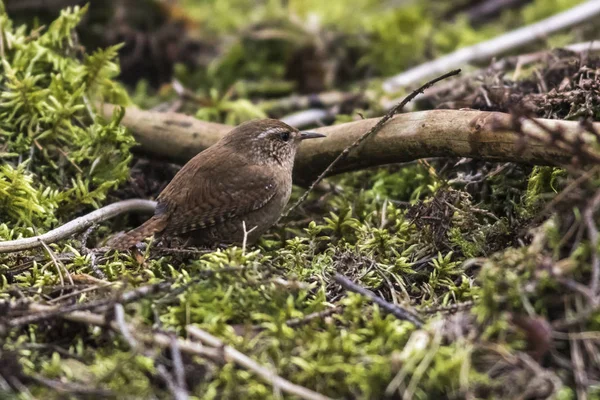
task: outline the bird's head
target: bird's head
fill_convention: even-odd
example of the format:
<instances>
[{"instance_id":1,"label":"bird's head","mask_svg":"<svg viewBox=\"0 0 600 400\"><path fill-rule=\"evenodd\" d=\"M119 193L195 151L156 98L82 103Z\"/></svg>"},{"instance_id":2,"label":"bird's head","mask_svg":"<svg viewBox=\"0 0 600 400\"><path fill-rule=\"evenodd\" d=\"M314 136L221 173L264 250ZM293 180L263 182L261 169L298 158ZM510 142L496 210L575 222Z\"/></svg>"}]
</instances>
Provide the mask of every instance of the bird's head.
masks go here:
<instances>
[{"instance_id":1,"label":"bird's head","mask_svg":"<svg viewBox=\"0 0 600 400\"><path fill-rule=\"evenodd\" d=\"M230 146L238 153L246 153L253 161L259 164L278 164L291 169L297 149L302 141L308 139L325 137L325 135L313 132L300 131L276 119L263 119L261 120L255 120L243 123L236 127L223 137L223 145Z\"/></svg>"}]
</instances>

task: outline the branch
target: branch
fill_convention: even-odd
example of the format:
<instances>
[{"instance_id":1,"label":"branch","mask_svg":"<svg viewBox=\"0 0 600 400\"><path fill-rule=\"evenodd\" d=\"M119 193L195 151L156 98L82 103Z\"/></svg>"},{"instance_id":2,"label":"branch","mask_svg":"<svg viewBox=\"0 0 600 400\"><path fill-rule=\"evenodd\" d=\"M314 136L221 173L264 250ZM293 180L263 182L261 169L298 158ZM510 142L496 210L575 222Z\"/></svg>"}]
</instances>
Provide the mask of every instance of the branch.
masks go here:
<instances>
[{"instance_id":1,"label":"branch","mask_svg":"<svg viewBox=\"0 0 600 400\"><path fill-rule=\"evenodd\" d=\"M103 327L109 326L115 332L120 333L120 327L116 321L108 319L103 315L86 311L75 311L66 314L58 315L62 318L66 320ZM150 334L146 334L137 329L128 326L129 331L138 342L151 343L161 348L167 349L171 347L173 340L172 336L162 332L154 331ZM219 350L210 348L188 340L181 339L177 339L177 344L180 351L213 360L219 360ZM40 304L30 304L29 308L33 311L40 313L53 313L59 310L59 307L53 307Z\"/></svg>"},{"instance_id":2,"label":"branch","mask_svg":"<svg viewBox=\"0 0 600 400\"><path fill-rule=\"evenodd\" d=\"M234 361L237 364L251 371L264 380L270 383L274 388L307 400L328 400L330 398L306 388L292 383L278 376L272 371L258 363L239 351L230 346L226 345L219 339L215 337L203 330L194 326L189 325L185 328L189 335L199 340L206 345L219 349L223 354L225 359Z\"/></svg>"},{"instance_id":3,"label":"branch","mask_svg":"<svg viewBox=\"0 0 600 400\"><path fill-rule=\"evenodd\" d=\"M312 183L308 189L303 194L283 215L283 217L288 215L305 200L315 187L318 184L333 170L335 166L347 158L351 151L359 147L364 141L373 136L381 130L385 124L407 104L419 94L436 83L449 77L460 74L460 69L447 73L430 81L411 93L383 116L375 125L363 134L350 145L343 150L325 169Z\"/></svg>"},{"instance_id":4,"label":"branch","mask_svg":"<svg viewBox=\"0 0 600 400\"><path fill-rule=\"evenodd\" d=\"M388 302L371 291L351 281L346 277L338 273L333 276L335 281L347 290L357 293L366 297L385 311L395 316L396 318L410 322L418 328L422 328L423 323L417 316L397 305Z\"/></svg>"},{"instance_id":5,"label":"branch","mask_svg":"<svg viewBox=\"0 0 600 400\"><path fill-rule=\"evenodd\" d=\"M108 205L83 216L75 219L55 229L41 235L28 238L0 242L0 253L15 252L40 247L43 243L50 244L67 238L74 234L84 230L95 224L102 222L121 214L132 212L142 212L153 213L156 206L156 202L148 200L136 199L122 201Z\"/></svg>"},{"instance_id":6,"label":"branch","mask_svg":"<svg viewBox=\"0 0 600 400\"><path fill-rule=\"evenodd\" d=\"M114 331L121 334L126 341L135 348L138 343L149 343L164 349L169 349L175 345L179 351L198 356L209 360L218 361L224 356L226 360L233 360L239 365L251 371L278 389L307 400L330 400L330 398L306 388L295 384L279 376L242 353L229 346L224 345L219 339L193 326L187 326L187 332L212 347L210 347L188 340L175 338L165 333L154 331L150 333L145 333L125 321L123 313L119 313L118 318L112 320L108 319L103 315L86 311L74 311L68 313L56 315L66 320L103 327L108 327ZM56 314L61 308L34 303L29 305L29 309L40 314Z\"/></svg>"},{"instance_id":7,"label":"branch","mask_svg":"<svg viewBox=\"0 0 600 400\"><path fill-rule=\"evenodd\" d=\"M590 242L591 254L591 265L592 269L590 281L590 290L595 302L598 294L598 288L600 281L600 259L597 251L599 234L598 229L594 220L594 214L600 205L600 191L598 191L592 199L588 207L584 211L583 215L588 230L588 234Z\"/></svg>"},{"instance_id":8,"label":"branch","mask_svg":"<svg viewBox=\"0 0 600 400\"><path fill-rule=\"evenodd\" d=\"M386 92L394 92L403 87L415 84L431 76L443 73L449 69L460 67L467 63L489 59L500 54L539 40L551 34L564 29L596 18L600 13L600 1L594 0L589 0L564 12L533 24L496 37L490 40L467 47L459 49L454 52L406 71L384 81L383 88Z\"/></svg>"},{"instance_id":9,"label":"branch","mask_svg":"<svg viewBox=\"0 0 600 400\"><path fill-rule=\"evenodd\" d=\"M566 150L554 148L540 142L530 142L523 152L517 152L515 144L522 134L512 130L512 117L505 113L477 111L434 110L397 115L386 123L378 134L363 143L360 149L349 154L330 174L334 174L388 164L406 162L429 157L463 157L497 161L508 161L546 165L559 165L571 162L572 154ZM228 125L205 122L179 113L159 113L128 107L122 123L132 130L144 153L184 164L197 154L213 144L232 128ZM328 136L318 141L306 141L302 143L294 165L294 179L296 184L311 184L340 153L378 123L379 117L319 128L313 130ZM571 139L582 134L579 123L572 121L538 119L544 126L560 130ZM549 134L530 121L524 121L522 131L534 137L545 137ZM113 105L104 105L101 111L104 116L112 116ZM595 130L600 130L600 123L594 123Z\"/></svg>"}]
</instances>

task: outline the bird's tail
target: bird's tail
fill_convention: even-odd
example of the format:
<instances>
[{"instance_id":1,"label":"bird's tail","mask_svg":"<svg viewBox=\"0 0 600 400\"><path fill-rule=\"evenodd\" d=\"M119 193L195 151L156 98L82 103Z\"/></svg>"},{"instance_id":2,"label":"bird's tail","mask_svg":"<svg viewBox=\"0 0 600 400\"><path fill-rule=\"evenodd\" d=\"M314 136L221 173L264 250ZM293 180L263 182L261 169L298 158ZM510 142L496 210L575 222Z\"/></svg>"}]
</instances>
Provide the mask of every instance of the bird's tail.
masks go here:
<instances>
[{"instance_id":1,"label":"bird's tail","mask_svg":"<svg viewBox=\"0 0 600 400\"><path fill-rule=\"evenodd\" d=\"M156 233L161 231L165 228L166 222L164 218L154 216L140 226L127 232L119 234L110 239L107 244L110 247L117 250L126 250L134 246L144 239Z\"/></svg>"}]
</instances>

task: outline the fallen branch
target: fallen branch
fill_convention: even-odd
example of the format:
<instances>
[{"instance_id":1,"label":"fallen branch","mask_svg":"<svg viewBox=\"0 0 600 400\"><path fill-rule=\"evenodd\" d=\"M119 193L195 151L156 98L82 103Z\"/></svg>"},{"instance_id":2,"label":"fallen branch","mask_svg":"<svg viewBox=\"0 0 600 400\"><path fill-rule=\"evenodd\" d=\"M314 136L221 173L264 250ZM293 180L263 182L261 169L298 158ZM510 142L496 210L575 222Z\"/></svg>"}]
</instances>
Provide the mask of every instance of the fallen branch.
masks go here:
<instances>
[{"instance_id":1,"label":"fallen branch","mask_svg":"<svg viewBox=\"0 0 600 400\"><path fill-rule=\"evenodd\" d=\"M64 314L57 312L60 308L36 304L29 304L30 310L42 314L52 314L70 321L103 327L108 327L115 332L121 334L128 343L134 347L139 343L152 344L163 349L172 349L175 345L178 351L202 357L214 361L220 361L224 355L225 360L233 360L239 365L250 370L264 380L272 384L275 388L307 400L329 400L330 398L288 381L278 376L268 369L262 366L242 353L229 346L224 345L219 339L192 326L187 326L187 332L192 336L199 338L210 347L184 339L175 339L168 334L157 331L149 333L144 333L127 323L122 312L119 318L110 320L103 315L85 311L76 311Z\"/></svg>"},{"instance_id":2,"label":"fallen branch","mask_svg":"<svg viewBox=\"0 0 600 400\"><path fill-rule=\"evenodd\" d=\"M59 314L60 317L66 320L102 327L107 327L120 334L120 328L118 324L115 320L109 320L103 315L86 311L76 311L65 314ZM136 329L129 327L128 329L137 342L151 343L161 348L166 349L171 348L173 339L172 336L161 332L155 331L150 334L145 334ZM192 341L181 339L177 339L177 345L180 351L213 360L220 360L220 353L218 349L208 348ZM56 313L58 307L47 306L40 304L30 304L30 310L40 313Z\"/></svg>"},{"instance_id":3,"label":"fallen branch","mask_svg":"<svg viewBox=\"0 0 600 400\"><path fill-rule=\"evenodd\" d=\"M468 63L485 60L541 39L551 34L575 25L592 20L600 14L600 2L596 0L589 0L568 10L533 24L496 37L490 40L460 49L452 53L406 71L384 81L383 88L386 92L394 92L403 87L416 84L428 77L443 73L449 69L461 67Z\"/></svg>"},{"instance_id":4,"label":"fallen branch","mask_svg":"<svg viewBox=\"0 0 600 400\"><path fill-rule=\"evenodd\" d=\"M384 115L377 123L348 146L338 155L312 183L310 186L294 204L283 214L284 217L288 215L305 200L315 187L332 171L334 167L346 158L352 151L356 149L369 138L372 137L382 129L384 125L408 103L418 95L431 86L440 81L452 76L458 75L461 70L454 70L432 80L428 82L410 94Z\"/></svg>"},{"instance_id":5,"label":"fallen branch","mask_svg":"<svg viewBox=\"0 0 600 400\"><path fill-rule=\"evenodd\" d=\"M251 371L264 380L270 383L276 390L280 390L307 400L328 400L330 398L301 386L292 383L278 376L272 371L258 363L239 351L230 346L225 345L221 340L209 334L209 333L194 326L189 325L185 328L189 335L199 340L206 345L219 349L227 361L231 360L237 364Z\"/></svg>"},{"instance_id":6,"label":"fallen branch","mask_svg":"<svg viewBox=\"0 0 600 400\"><path fill-rule=\"evenodd\" d=\"M0 242L0 253L20 251L39 247L65 239L88 228L93 225L107 220L121 214L133 212L142 212L153 213L156 206L156 202L148 200L138 199L134 199L117 202L101 208L83 216L75 219L55 229L41 235L37 236L9 241Z\"/></svg>"},{"instance_id":7,"label":"fallen branch","mask_svg":"<svg viewBox=\"0 0 600 400\"><path fill-rule=\"evenodd\" d=\"M343 275L337 273L333 276L335 281L347 290L360 294L368 298L386 312L395 316L396 318L410 322L418 328L423 327L423 322L415 315L399 306L386 301L371 291L351 281Z\"/></svg>"},{"instance_id":8,"label":"fallen branch","mask_svg":"<svg viewBox=\"0 0 600 400\"><path fill-rule=\"evenodd\" d=\"M397 115L385 124L379 133L362 144L360 149L351 153L331 171L331 175L381 165L405 162L428 157L463 157L497 161L506 161L548 165L559 165L569 163L573 155L563 149L549 147L544 143L531 141L522 152L517 152L515 144L522 134L512 130L512 117L505 113L477 111L434 110ZM232 128L228 125L205 122L179 113L159 113L128 107L122 123L132 130L144 153L159 158L166 158L175 162L184 163L213 144ZM339 154L375 125L381 118L372 118L326 127L313 129L328 136L318 141L305 141L301 146L295 162L294 171L295 184L305 185L314 181ZM574 121L536 119L548 128L561 130L566 136L571 138L581 135L581 125ZM530 121L525 121L522 126L523 132L532 136L544 137L549 134ZM103 115L111 117L114 106L106 104L101 110ZM595 130L600 130L600 123L594 123Z\"/></svg>"}]
</instances>

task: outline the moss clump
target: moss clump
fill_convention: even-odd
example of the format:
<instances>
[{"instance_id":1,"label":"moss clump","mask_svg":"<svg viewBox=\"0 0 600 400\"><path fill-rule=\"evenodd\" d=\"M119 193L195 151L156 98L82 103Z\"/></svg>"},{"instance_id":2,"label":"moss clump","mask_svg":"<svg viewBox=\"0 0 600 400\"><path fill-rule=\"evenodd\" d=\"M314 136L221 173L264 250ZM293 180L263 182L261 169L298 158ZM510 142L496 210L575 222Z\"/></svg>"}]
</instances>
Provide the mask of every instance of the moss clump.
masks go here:
<instances>
[{"instance_id":1,"label":"moss clump","mask_svg":"<svg viewBox=\"0 0 600 400\"><path fill-rule=\"evenodd\" d=\"M0 233L4 239L33 234L31 227L41 230L48 228L65 217L90 206L98 207L105 198L108 191L115 188L127 178L130 149L134 143L132 136L119 124L122 114L117 113L111 121L102 121L93 110L95 102L104 100L126 105L128 97L125 91L112 80L120 71L115 61L117 47L97 51L90 55L81 55L73 33L87 8L74 8L63 11L60 17L44 30L28 31L25 26L14 27L2 6L0 12L3 45L0 57L0 148L4 164L0 169L0 213L4 215L3 223L10 223L12 230L4 229Z\"/></svg>"}]
</instances>

